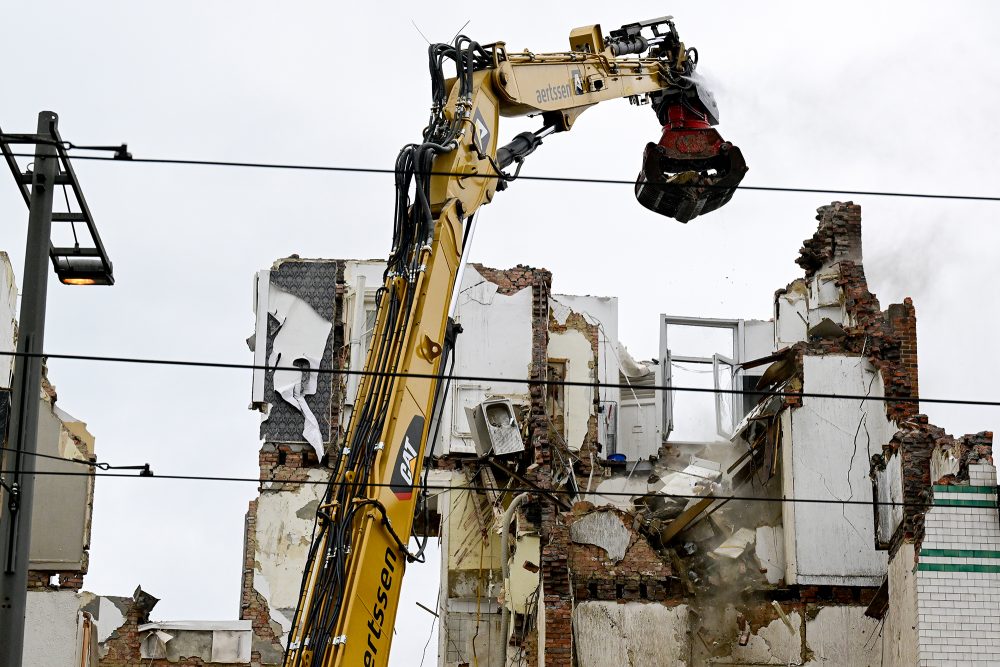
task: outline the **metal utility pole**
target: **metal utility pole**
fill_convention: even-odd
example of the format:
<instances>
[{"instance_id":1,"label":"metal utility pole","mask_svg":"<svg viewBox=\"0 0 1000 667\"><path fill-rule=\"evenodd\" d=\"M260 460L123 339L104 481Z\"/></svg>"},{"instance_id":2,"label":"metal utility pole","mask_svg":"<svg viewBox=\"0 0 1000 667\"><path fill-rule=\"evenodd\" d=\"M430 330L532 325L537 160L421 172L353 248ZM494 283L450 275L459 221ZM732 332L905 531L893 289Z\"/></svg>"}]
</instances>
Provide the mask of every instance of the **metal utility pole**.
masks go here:
<instances>
[{"instance_id":1,"label":"metal utility pole","mask_svg":"<svg viewBox=\"0 0 1000 667\"><path fill-rule=\"evenodd\" d=\"M20 666L22 661L35 462L39 413L42 358L43 345L54 187L59 173L55 131L58 115L45 110L38 116L37 133L39 139L49 138L49 143L36 143L30 194L29 215L17 344L13 385L9 440L9 452L4 452L4 482L7 500L0 523L0 637L0 664L10 667Z\"/></svg>"},{"instance_id":2,"label":"metal utility pole","mask_svg":"<svg viewBox=\"0 0 1000 667\"><path fill-rule=\"evenodd\" d=\"M6 501L0 505L0 667L19 667L22 663L35 470L48 273L46 264L49 259L61 283L71 285L110 285L114 283L113 268L102 243L67 152L73 145L62 140L58 131L58 115L50 110L39 113L36 134L0 134L0 150L29 209L29 217L11 405L8 450L3 452L0 491ZM73 224L74 246L54 247L51 242L52 220ZM9 144L31 144L35 146L33 170L22 174ZM68 207L70 190L79 210L53 213L53 196L56 185L64 188ZM100 146L75 147L90 150L113 150L117 159L131 159L125 144L118 147ZM90 236L91 245L81 247L75 225L78 221L85 226Z\"/></svg>"}]
</instances>

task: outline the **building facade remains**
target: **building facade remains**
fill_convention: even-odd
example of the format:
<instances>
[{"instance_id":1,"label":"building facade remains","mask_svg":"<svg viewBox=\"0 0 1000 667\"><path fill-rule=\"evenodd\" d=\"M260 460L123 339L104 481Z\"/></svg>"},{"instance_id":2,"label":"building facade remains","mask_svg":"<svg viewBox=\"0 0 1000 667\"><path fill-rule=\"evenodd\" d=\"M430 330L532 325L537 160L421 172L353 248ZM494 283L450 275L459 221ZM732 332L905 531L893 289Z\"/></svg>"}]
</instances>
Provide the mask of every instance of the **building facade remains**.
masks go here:
<instances>
[{"instance_id":1,"label":"building facade remains","mask_svg":"<svg viewBox=\"0 0 1000 667\"><path fill-rule=\"evenodd\" d=\"M797 664L885 667L997 664L1000 647L1000 527L991 431L952 438L920 413L915 306L909 299L883 309L867 283L862 258L860 206L836 202L818 209L818 227L795 260L804 273L774 294L769 321L660 315L660 347L654 359L635 359L619 338L617 298L557 294L549 271L523 266L503 270L470 263L462 276L455 318L462 329L454 355L454 376L444 389L440 419L427 448L428 484L437 488L416 526L441 545L438 663L443 667L728 665ZM157 600L139 588L131 597L100 597L82 591L94 478L77 488L51 491L83 498L71 550L40 552L32 581L32 610L40 624L58 616L69 646L92 655L90 665L279 665L293 615L331 451L340 445L352 412L358 376L326 371L361 370L370 339L384 262L289 257L254 276L256 328L248 343L258 366L297 366L299 371L255 371L249 407L261 413L259 462L262 484L246 515L240 619L230 622L156 622L149 615ZM53 450L67 457L94 461L93 440L82 424L57 409L52 389ZM12 323L13 300L2 318Z\"/></svg>"}]
</instances>

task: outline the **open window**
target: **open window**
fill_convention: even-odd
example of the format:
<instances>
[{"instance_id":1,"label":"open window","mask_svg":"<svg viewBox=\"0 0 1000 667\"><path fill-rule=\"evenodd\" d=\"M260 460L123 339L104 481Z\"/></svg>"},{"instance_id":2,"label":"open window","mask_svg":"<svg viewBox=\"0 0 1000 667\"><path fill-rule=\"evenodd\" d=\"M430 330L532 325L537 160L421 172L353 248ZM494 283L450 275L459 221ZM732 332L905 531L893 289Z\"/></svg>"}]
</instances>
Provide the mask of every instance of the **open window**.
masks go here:
<instances>
[{"instance_id":1,"label":"open window","mask_svg":"<svg viewBox=\"0 0 1000 667\"><path fill-rule=\"evenodd\" d=\"M701 443L728 440L745 413L745 404L740 394L723 392L744 389L744 373L739 364L746 356L743 320L678 317L662 315L660 337L660 366L664 385L694 389L698 391L660 391L663 408L663 438L679 442Z\"/></svg>"},{"instance_id":2,"label":"open window","mask_svg":"<svg viewBox=\"0 0 1000 667\"><path fill-rule=\"evenodd\" d=\"M714 396L715 403L716 433L721 437L727 439L731 438L735 428L744 414L742 395L735 393L725 393L728 391L741 389L739 379L741 375L740 368L735 360L729 357L717 353L712 355L714 388L716 392Z\"/></svg>"}]
</instances>

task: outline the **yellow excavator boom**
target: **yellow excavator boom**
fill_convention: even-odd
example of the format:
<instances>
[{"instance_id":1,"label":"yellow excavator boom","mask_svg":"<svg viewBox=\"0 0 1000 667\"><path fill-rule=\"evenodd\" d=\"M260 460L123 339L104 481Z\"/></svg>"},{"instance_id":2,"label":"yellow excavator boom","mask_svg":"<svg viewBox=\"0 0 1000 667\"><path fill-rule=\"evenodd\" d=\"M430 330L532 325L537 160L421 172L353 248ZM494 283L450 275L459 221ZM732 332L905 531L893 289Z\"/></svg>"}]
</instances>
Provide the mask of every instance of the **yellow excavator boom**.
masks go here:
<instances>
[{"instance_id":1,"label":"yellow excavator boom","mask_svg":"<svg viewBox=\"0 0 1000 667\"><path fill-rule=\"evenodd\" d=\"M376 324L344 445L331 457L332 479L317 513L316 528L286 649L285 666L387 666L403 575L408 561L420 557L407 549L422 492L421 475L445 372L456 330L451 322L456 286L470 247L476 211L515 178L503 170L521 163L550 133L570 130L581 112L605 100L627 98L636 103L650 101L671 141L651 144L636 189L639 200L649 208L684 221L725 203L746 170L738 149L717 139L715 104L696 75L697 53L679 41L671 18L627 25L605 37L597 25L572 30L569 51L558 53L509 52L502 42L483 46L461 35L451 44L434 44L429 50L432 91L431 119L421 141L402 148L396 166L396 204L393 246L377 301ZM500 116L541 115L544 125L538 132L523 132L503 147L497 143ZM449 61L455 65L455 77L445 78L442 66Z\"/></svg>"}]
</instances>

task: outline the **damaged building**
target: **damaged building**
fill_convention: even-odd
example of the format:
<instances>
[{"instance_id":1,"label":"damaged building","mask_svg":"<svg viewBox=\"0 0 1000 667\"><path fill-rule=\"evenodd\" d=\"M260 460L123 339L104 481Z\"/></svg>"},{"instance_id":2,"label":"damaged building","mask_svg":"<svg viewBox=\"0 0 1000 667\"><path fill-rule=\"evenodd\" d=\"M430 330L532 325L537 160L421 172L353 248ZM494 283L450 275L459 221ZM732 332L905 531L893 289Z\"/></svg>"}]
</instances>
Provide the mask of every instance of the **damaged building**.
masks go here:
<instances>
[{"instance_id":1,"label":"damaged building","mask_svg":"<svg viewBox=\"0 0 1000 667\"><path fill-rule=\"evenodd\" d=\"M804 243L796 262L804 273L774 294L771 320L726 320L662 315L657 359L635 360L618 338L616 298L556 294L548 271L522 266L504 271L470 263L461 277L455 319L462 329L437 428L427 446L428 484L438 489L417 529L441 540L439 661L440 665L744 665L777 664L890 665L989 664L1000 630L992 621L1000 577L995 477L989 431L953 439L919 415L915 308L909 299L883 310L866 281L862 261L860 206L835 202L818 210L818 231ZM323 462L345 433L357 377L315 372L321 369L362 369L384 265L380 261L308 260L292 257L256 275L257 364L291 362L303 369L282 381L258 370L251 407L262 411L261 475L269 480L248 512L242 609L253 625L254 654L266 664L278 660L291 621L321 487L330 475ZM945 595L936 580L946 579L967 596Z\"/></svg>"},{"instance_id":2,"label":"damaged building","mask_svg":"<svg viewBox=\"0 0 1000 667\"><path fill-rule=\"evenodd\" d=\"M773 295L773 315L768 321L660 315L656 358L636 358L619 338L617 298L558 294L548 270L522 266L504 270L469 263L461 276L454 319L462 328L435 428L425 450L431 495L415 529L441 542L437 663L443 667L484 666L841 665L850 667L995 664L1000 644L1000 536L991 432L952 437L920 415L915 307L909 299L883 309L867 284L862 261L860 207L836 202L818 209L818 229L799 251L799 275ZM305 259L293 255L254 275L255 333L247 340L255 362L249 408L260 413L260 492L246 512L239 619L227 622L154 620L155 597L138 587L130 597L99 596L82 591L91 503L80 517L82 548L39 567L29 599L40 624L57 622L74 656L36 664L256 666L280 664L294 614L316 515L331 473L327 462L342 443L357 391L359 372L370 344L384 261ZM78 421L59 414L69 455L94 460L93 440Z\"/></svg>"},{"instance_id":3,"label":"damaged building","mask_svg":"<svg viewBox=\"0 0 1000 667\"><path fill-rule=\"evenodd\" d=\"M84 590L84 580L90 565L91 523L94 505L96 455L95 440L84 422L63 411L55 386L49 381L47 369L43 364L37 444L36 477L26 604L23 663L24 667L109 667L182 665L208 667L250 665L251 629L250 621L212 622L200 621L150 622L150 613L158 600L138 587L131 596L101 596ZM7 253L0 252L0 352L15 351L17 336L17 286ZM14 357L0 355L0 440L7 449ZM6 511L6 498L0 512Z\"/></svg>"}]
</instances>

